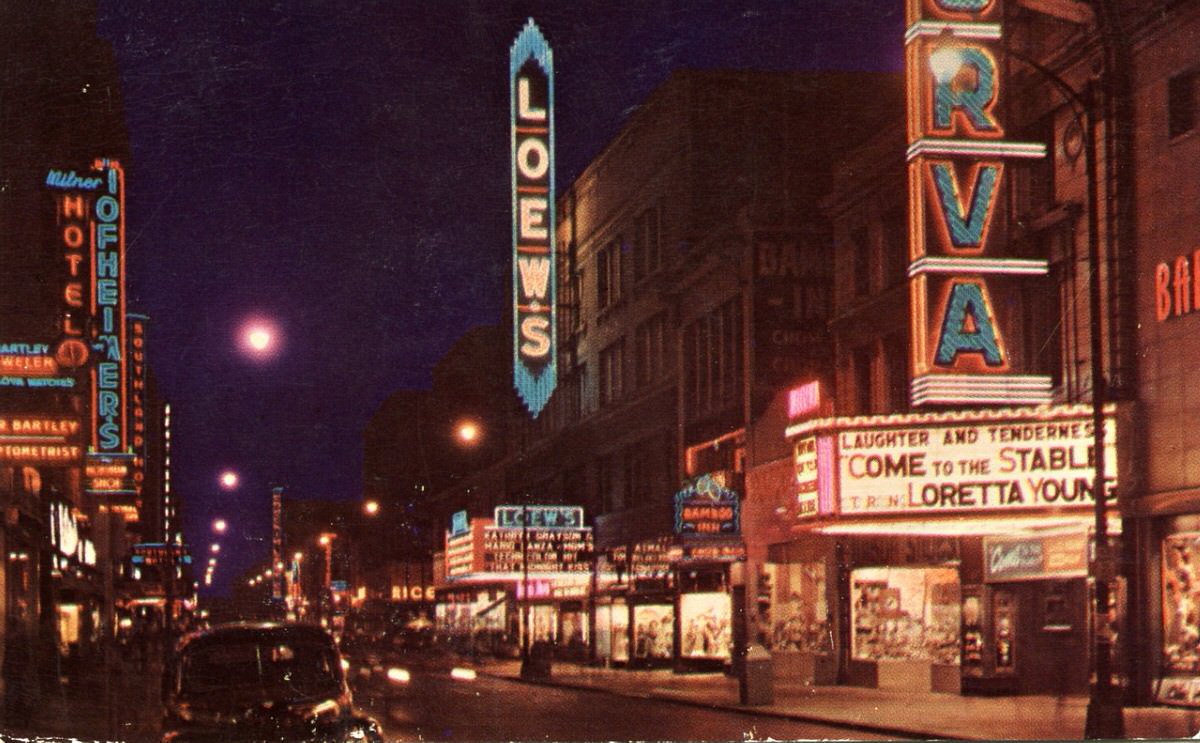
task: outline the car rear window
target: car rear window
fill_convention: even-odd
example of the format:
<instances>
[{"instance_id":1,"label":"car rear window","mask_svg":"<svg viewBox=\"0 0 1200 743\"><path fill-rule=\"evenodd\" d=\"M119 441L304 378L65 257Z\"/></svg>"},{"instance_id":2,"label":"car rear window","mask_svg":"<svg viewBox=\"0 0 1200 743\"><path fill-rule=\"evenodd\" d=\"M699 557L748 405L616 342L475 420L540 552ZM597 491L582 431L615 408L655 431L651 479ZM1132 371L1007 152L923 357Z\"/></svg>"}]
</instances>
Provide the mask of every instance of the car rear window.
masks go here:
<instances>
[{"instance_id":1,"label":"car rear window","mask_svg":"<svg viewBox=\"0 0 1200 743\"><path fill-rule=\"evenodd\" d=\"M340 681L336 652L327 645L314 641L274 638L248 638L230 641L208 642L185 649L180 661L179 693L186 695L204 694L250 687L284 691L290 695L303 696L337 693Z\"/></svg>"}]
</instances>

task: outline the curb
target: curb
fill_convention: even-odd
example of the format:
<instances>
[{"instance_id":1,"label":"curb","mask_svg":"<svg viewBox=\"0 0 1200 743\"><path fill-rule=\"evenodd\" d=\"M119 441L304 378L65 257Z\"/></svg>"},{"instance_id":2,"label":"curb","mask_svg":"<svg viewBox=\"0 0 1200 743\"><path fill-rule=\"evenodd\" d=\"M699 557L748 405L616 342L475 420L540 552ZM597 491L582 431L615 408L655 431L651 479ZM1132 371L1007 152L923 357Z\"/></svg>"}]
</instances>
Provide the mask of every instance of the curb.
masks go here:
<instances>
[{"instance_id":1,"label":"curb","mask_svg":"<svg viewBox=\"0 0 1200 743\"><path fill-rule=\"evenodd\" d=\"M863 732L890 737L926 740L971 740L967 738L947 736L943 733L924 731L908 728L855 723L805 714L722 703L712 703L649 692L622 691L606 687L600 687L577 683L549 680L531 679L479 669L477 673L491 678L537 686L561 688L607 694L613 696L665 702L692 707L726 712L755 717L768 717ZM977 740L991 740L991 736L984 736Z\"/></svg>"}]
</instances>

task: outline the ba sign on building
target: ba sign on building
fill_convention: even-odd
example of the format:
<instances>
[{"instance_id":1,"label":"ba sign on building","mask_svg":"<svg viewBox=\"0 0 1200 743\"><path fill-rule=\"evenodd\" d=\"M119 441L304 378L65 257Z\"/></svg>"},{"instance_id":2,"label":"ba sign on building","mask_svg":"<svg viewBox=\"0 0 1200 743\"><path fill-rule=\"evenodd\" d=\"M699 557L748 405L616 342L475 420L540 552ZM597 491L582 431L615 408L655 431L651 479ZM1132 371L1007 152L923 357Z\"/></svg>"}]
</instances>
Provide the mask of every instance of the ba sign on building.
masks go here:
<instances>
[{"instance_id":1,"label":"ba sign on building","mask_svg":"<svg viewBox=\"0 0 1200 743\"><path fill-rule=\"evenodd\" d=\"M1045 145L1007 141L1000 117L1001 77L995 53L1001 38L1001 0L910 0L908 7L906 42L910 251L910 297L912 341L912 401L914 405L1003 403L1038 404L1050 402L1051 379L1016 364L1005 339L1018 329L1005 326L995 309L1010 300L1017 302L1030 277L1048 274L1047 260L1014 258L998 247L993 219L1003 192L1007 166L1015 160L1045 157Z\"/></svg>"},{"instance_id":2,"label":"ba sign on building","mask_svg":"<svg viewBox=\"0 0 1200 743\"><path fill-rule=\"evenodd\" d=\"M510 49L510 119L512 168L514 380L515 388L535 418L545 406L556 385L556 277L555 254L553 68L552 51L534 21L530 18Z\"/></svg>"}]
</instances>

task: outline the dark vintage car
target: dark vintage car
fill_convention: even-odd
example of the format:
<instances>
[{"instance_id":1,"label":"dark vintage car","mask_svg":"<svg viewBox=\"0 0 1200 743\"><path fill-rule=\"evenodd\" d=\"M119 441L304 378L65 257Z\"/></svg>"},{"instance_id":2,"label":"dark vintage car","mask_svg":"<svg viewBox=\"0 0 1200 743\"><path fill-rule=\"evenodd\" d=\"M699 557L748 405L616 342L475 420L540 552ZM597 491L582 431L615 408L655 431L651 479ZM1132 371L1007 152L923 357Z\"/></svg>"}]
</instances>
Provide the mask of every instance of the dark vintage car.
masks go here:
<instances>
[{"instance_id":1,"label":"dark vintage car","mask_svg":"<svg viewBox=\"0 0 1200 743\"><path fill-rule=\"evenodd\" d=\"M319 627L296 624L255 623L223 625L184 637L164 673L164 742L185 743L192 741L382 741L382 735L375 720L355 713L340 654L331 636Z\"/></svg>"}]
</instances>

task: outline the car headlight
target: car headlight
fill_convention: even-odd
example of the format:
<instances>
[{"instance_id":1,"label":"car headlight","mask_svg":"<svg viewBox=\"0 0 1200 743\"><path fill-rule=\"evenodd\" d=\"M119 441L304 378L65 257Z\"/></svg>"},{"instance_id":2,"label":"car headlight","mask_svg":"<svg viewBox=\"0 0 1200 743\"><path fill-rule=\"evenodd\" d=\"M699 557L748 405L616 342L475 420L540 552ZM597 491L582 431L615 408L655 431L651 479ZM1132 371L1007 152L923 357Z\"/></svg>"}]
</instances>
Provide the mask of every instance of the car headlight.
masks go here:
<instances>
[{"instance_id":1,"label":"car headlight","mask_svg":"<svg viewBox=\"0 0 1200 743\"><path fill-rule=\"evenodd\" d=\"M408 684L411 680L411 675L409 671L403 668L394 667L387 670L387 677L392 683L401 684Z\"/></svg>"}]
</instances>

